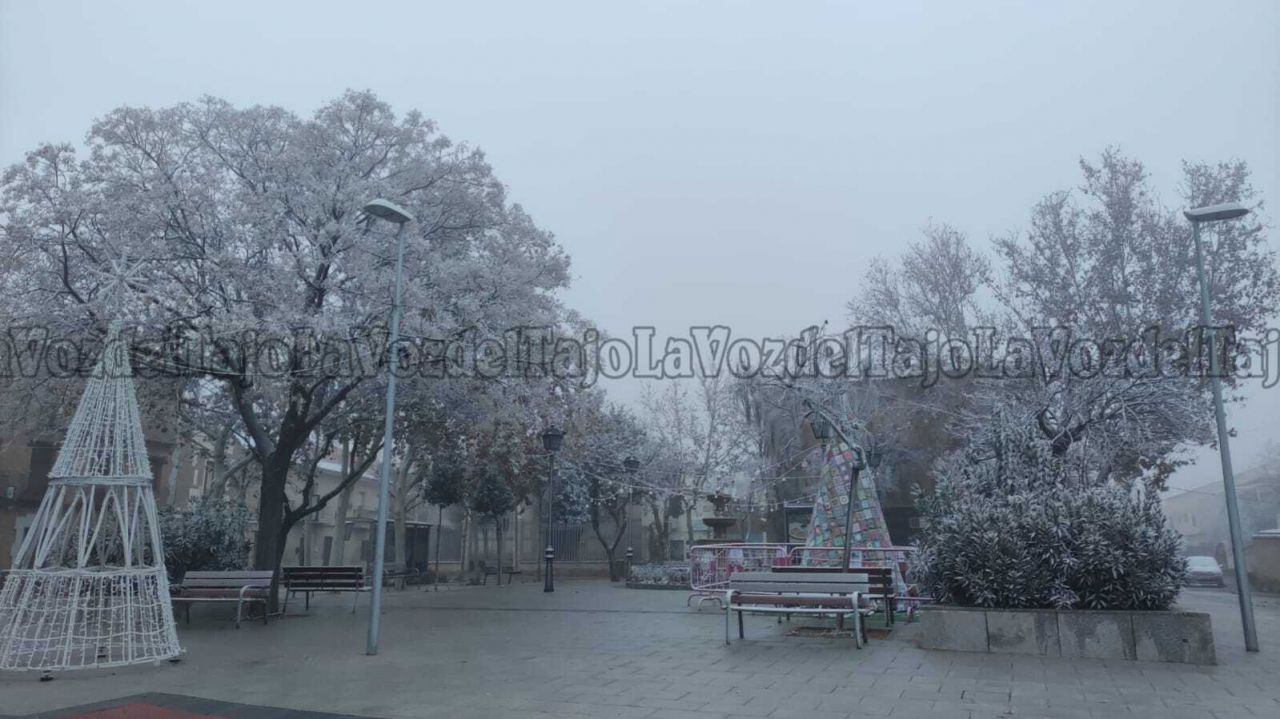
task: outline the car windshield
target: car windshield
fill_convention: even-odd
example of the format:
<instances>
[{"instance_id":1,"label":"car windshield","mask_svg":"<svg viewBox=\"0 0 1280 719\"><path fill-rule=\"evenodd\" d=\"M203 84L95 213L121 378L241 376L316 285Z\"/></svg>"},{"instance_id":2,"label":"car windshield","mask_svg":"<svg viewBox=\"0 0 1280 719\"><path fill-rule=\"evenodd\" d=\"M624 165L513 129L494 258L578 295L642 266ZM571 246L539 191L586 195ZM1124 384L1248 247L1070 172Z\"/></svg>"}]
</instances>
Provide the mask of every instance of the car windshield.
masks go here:
<instances>
[{"instance_id":1,"label":"car windshield","mask_svg":"<svg viewBox=\"0 0 1280 719\"><path fill-rule=\"evenodd\" d=\"M1215 559L1205 556L1194 556L1188 558L1188 568L1195 570L1219 570L1220 568Z\"/></svg>"}]
</instances>

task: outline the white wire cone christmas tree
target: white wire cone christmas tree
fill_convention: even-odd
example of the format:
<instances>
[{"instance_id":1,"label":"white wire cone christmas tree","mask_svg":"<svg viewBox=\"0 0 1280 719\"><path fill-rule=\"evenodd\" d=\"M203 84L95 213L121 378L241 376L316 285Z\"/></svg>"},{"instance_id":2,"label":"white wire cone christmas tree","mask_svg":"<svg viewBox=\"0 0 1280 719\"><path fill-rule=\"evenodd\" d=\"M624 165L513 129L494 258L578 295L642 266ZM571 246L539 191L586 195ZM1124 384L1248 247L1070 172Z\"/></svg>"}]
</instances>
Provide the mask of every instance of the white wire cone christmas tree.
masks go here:
<instances>
[{"instance_id":1,"label":"white wire cone christmas tree","mask_svg":"<svg viewBox=\"0 0 1280 719\"><path fill-rule=\"evenodd\" d=\"M126 344L120 337L119 324L113 322L100 359L87 384L54 465L47 490L15 562L0 591L0 670L60 670L110 667L175 658L181 651L176 635L150 469Z\"/></svg>"}]
</instances>

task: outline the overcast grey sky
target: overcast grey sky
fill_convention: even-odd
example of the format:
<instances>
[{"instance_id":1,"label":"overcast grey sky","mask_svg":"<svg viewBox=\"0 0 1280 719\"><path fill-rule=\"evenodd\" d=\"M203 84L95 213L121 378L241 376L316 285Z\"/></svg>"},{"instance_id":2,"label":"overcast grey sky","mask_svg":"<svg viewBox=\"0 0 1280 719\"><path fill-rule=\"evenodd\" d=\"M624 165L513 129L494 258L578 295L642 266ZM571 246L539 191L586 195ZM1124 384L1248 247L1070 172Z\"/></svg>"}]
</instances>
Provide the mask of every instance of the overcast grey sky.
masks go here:
<instances>
[{"instance_id":1,"label":"overcast grey sky","mask_svg":"<svg viewBox=\"0 0 1280 719\"><path fill-rule=\"evenodd\" d=\"M1031 205L1047 192L1079 185L1077 159L1114 143L1146 163L1167 201L1173 204L1180 160L1246 159L1272 208L1280 201L1280 4L1272 0L1225 2L646 2L642 3L560 2L77 2L0 0L0 163L11 164L41 141L80 141L92 119L121 104L166 105L213 93L238 104L275 103L305 114L348 88L372 89L401 111L419 108L453 138L483 147L514 198L558 237L574 258L576 280L565 300L615 334L637 325L657 325L660 337L695 324L729 324L737 335L781 335L827 319L839 325L867 258L894 254L929 221L950 222L978 242L1025 226ZM1268 437L1280 437L1278 387L1233 410L1241 466L1250 466ZM1175 478L1180 487L1214 480L1217 462L1207 461Z\"/></svg>"}]
</instances>

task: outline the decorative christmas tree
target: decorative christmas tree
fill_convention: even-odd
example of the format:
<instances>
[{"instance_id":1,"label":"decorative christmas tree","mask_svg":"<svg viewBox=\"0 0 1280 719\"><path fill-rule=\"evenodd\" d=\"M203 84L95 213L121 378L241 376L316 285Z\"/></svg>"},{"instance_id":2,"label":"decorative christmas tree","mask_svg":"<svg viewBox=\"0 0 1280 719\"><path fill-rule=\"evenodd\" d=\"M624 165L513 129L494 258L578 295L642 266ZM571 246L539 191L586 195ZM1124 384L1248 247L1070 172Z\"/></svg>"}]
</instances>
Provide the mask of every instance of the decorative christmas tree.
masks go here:
<instances>
[{"instance_id":1,"label":"decorative christmas tree","mask_svg":"<svg viewBox=\"0 0 1280 719\"><path fill-rule=\"evenodd\" d=\"M830 551L805 553L809 562L825 566L840 565L841 553L834 550L845 546L847 540L852 548L850 566L889 567L894 569L895 582L900 595L905 595L906 552L900 549L894 549L883 514L876 487L870 470L861 471L855 491L851 525L852 538L844 537L846 514L849 501L849 478L853 453L848 450L825 449L821 451L820 483L806 541L806 547L834 548Z\"/></svg>"},{"instance_id":2,"label":"decorative christmas tree","mask_svg":"<svg viewBox=\"0 0 1280 719\"><path fill-rule=\"evenodd\" d=\"M17 558L0 591L0 669L42 671L108 667L157 661L176 657L181 651L176 635L150 470L126 343L120 338L119 323L112 324L100 359L89 380L50 475L50 483Z\"/></svg>"}]
</instances>

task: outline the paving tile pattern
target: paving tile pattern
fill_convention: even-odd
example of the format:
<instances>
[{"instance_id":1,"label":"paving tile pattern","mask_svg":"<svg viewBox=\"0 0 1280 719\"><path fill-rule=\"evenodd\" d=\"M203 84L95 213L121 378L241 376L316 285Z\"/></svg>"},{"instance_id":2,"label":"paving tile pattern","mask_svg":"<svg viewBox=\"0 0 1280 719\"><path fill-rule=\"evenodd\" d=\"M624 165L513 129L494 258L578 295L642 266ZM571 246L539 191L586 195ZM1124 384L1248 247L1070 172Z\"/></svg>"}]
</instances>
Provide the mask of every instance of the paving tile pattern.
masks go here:
<instances>
[{"instance_id":1,"label":"paving tile pattern","mask_svg":"<svg viewBox=\"0 0 1280 719\"><path fill-rule=\"evenodd\" d=\"M918 625L900 625L892 638L856 650L850 640L787 636L790 628L771 617L747 617L747 640L723 644L723 615L706 604L701 612L686 608L680 592L627 590L607 582L565 581L549 596L535 583L425 593L415 589L389 592L380 655L364 656L366 611L352 616L346 595L315 597L310 614L293 613L266 626L247 624L237 632L218 607L198 608L192 626L178 628L188 654L180 664L66 675L42 684L32 676L0 676L0 711L20 715L156 692L290 709L386 718L415 717L548 719L552 717L687 718L771 717L775 719L872 717L977 719L989 717L1136 718L1280 717L1280 600L1259 599L1258 615L1263 653L1243 652L1233 594L1211 590L1191 590L1181 600L1185 608L1212 612L1220 664L1216 667L923 651L912 643Z\"/></svg>"}]
</instances>

